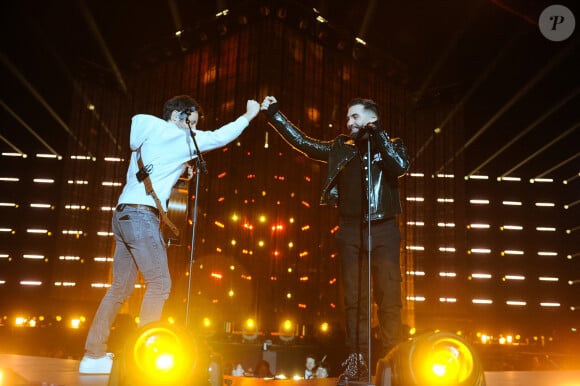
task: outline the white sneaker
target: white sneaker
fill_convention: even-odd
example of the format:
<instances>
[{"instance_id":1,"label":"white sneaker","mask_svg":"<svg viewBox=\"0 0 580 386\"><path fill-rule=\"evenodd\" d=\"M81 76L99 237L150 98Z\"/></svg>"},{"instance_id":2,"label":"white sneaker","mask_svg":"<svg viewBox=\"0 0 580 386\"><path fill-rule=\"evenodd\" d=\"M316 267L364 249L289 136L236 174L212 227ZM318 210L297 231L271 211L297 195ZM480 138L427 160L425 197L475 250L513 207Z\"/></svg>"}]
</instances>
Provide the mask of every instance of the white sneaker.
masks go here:
<instances>
[{"instance_id":1,"label":"white sneaker","mask_svg":"<svg viewBox=\"0 0 580 386\"><path fill-rule=\"evenodd\" d=\"M80 362L79 371L80 374L110 374L113 362L114 353L107 353L106 355L100 358L91 358L85 355Z\"/></svg>"}]
</instances>

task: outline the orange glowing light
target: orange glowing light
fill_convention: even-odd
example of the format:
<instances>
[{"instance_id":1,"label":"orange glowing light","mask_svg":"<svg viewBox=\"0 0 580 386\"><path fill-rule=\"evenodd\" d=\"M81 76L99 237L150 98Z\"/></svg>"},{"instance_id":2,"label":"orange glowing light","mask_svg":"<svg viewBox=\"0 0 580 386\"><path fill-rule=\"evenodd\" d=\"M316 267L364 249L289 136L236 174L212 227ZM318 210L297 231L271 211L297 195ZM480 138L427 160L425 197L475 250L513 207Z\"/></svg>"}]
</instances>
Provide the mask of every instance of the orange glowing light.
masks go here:
<instances>
[{"instance_id":1,"label":"orange glowing light","mask_svg":"<svg viewBox=\"0 0 580 386\"><path fill-rule=\"evenodd\" d=\"M320 112L317 108L313 107L310 107L306 109L306 114L308 118L312 121L317 122L320 120Z\"/></svg>"}]
</instances>

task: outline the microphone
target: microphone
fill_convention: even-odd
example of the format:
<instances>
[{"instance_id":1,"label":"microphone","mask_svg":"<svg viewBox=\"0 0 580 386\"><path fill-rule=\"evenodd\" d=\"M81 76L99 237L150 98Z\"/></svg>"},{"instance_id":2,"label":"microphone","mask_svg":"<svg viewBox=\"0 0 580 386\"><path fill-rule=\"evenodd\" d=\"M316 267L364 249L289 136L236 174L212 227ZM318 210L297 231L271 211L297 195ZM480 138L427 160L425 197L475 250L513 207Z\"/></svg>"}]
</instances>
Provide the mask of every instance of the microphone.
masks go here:
<instances>
[{"instance_id":1,"label":"microphone","mask_svg":"<svg viewBox=\"0 0 580 386\"><path fill-rule=\"evenodd\" d=\"M178 119L180 120L184 120L193 112L197 110L196 106L192 106L183 110L178 113Z\"/></svg>"},{"instance_id":2,"label":"microphone","mask_svg":"<svg viewBox=\"0 0 580 386\"><path fill-rule=\"evenodd\" d=\"M364 127L360 128L357 135L357 139L361 139L366 138L365 136L369 135L373 132L376 131L377 127L376 122L368 122Z\"/></svg>"},{"instance_id":3,"label":"microphone","mask_svg":"<svg viewBox=\"0 0 580 386\"><path fill-rule=\"evenodd\" d=\"M372 131L376 130L377 128L376 122L370 122L366 124L365 127L367 130Z\"/></svg>"}]
</instances>

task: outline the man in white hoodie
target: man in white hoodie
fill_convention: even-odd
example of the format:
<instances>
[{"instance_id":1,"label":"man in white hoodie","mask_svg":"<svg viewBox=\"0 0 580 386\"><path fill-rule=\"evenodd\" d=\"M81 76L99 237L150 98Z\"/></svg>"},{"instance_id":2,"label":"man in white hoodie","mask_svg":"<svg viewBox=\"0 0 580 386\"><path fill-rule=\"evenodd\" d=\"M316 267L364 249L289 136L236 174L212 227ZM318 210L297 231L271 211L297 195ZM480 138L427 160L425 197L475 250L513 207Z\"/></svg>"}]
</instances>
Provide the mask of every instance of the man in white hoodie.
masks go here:
<instances>
[{"instance_id":1,"label":"man in white hoodie","mask_svg":"<svg viewBox=\"0 0 580 386\"><path fill-rule=\"evenodd\" d=\"M200 106L194 99L186 95L172 97L165 103L163 109L163 119L151 115L139 114L132 118L130 138L131 158L126 178L126 183L119 198L112 222L112 227L116 242L113 264L113 282L101 302L93 319L85 344L86 351L79 368L80 374L109 374L112 367L112 354L107 352L107 343L111 327L122 304L131 295L139 270L142 274L146 285L139 318L139 326L160 320L164 304L170 294L171 280L168 266L166 248L160 226L160 215L153 197L146 192L139 163L139 157L147 171L154 189L165 212L172 188L185 170L186 162L197 157L196 150L192 138L192 131L201 153L225 146L239 136L261 109L256 100L247 100L246 112L235 120L214 131L201 131L196 128L201 115Z\"/></svg>"}]
</instances>

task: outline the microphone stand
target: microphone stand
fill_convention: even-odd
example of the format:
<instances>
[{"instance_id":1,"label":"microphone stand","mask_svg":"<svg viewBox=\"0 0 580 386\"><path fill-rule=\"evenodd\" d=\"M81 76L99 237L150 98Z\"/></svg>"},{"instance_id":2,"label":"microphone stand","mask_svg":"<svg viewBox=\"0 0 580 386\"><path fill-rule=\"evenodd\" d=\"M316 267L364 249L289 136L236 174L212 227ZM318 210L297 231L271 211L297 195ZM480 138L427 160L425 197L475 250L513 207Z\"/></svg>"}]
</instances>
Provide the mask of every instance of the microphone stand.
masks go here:
<instances>
[{"instance_id":1,"label":"microphone stand","mask_svg":"<svg viewBox=\"0 0 580 386\"><path fill-rule=\"evenodd\" d=\"M372 184L371 161L372 156L371 151L371 136L369 131L367 141L367 218L368 244L367 255L368 265L367 310L368 314L367 319L368 323L367 327L368 331L367 356L368 354L368 382L364 385L372 386L371 356L372 351L371 347L372 341L372 323L371 319L372 315L371 286L371 269L372 265L371 260L372 252L371 217L371 202L370 198L372 190Z\"/></svg>"},{"instance_id":2,"label":"microphone stand","mask_svg":"<svg viewBox=\"0 0 580 386\"><path fill-rule=\"evenodd\" d=\"M192 272L194 261L195 235L196 231L198 210L198 200L200 177L200 171L204 171L204 175L208 173L206 163L200 151L196 140L196 136L191 127L187 121L190 134L193 141L197 156L196 165L196 172L195 195L192 217L192 227L190 251L189 270L187 291L186 306L185 327L189 328L189 312L191 293L191 288Z\"/></svg>"},{"instance_id":3,"label":"microphone stand","mask_svg":"<svg viewBox=\"0 0 580 386\"><path fill-rule=\"evenodd\" d=\"M372 386L371 363L371 355L372 351L371 347L372 339L372 323L371 318L372 314L371 287L371 266L372 268L371 259L372 244L371 225L371 202L370 197L372 190L372 184L371 161L372 156L371 151L371 136L369 131L367 142L367 203L368 205L367 210L368 244L368 289L367 303L368 317L368 360L368 385Z\"/></svg>"},{"instance_id":4,"label":"microphone stand","mask_svg":"<svg viewBox=\"0 0 580 386\"><path fill-rule=\"evenodd\" d=\"M347 386L373 386L372 381L372 372L370 367L371 363L371 355L372 351L371 347L372 341L372 331L371 333L372 323L371 319L372 315L371 306L372 306L371 295L371 269L372 265L371 260L372 243L371 226L371 203L370 196L372 191L371 154L371 137L369 131L367 141L367 218L367 233L368 231L367 239L368 247L367 251L368 273L367 292L368 290L367 302L368 322L367 326L368 332L367 350L368 370L368 375L367 382L362 381L348 382Z\"/></svg>"}]
</instances>

